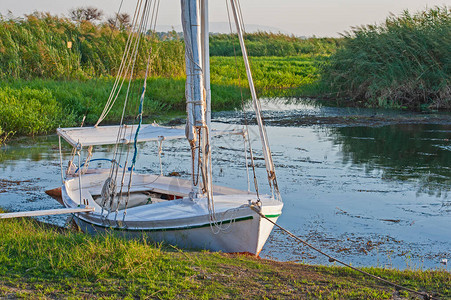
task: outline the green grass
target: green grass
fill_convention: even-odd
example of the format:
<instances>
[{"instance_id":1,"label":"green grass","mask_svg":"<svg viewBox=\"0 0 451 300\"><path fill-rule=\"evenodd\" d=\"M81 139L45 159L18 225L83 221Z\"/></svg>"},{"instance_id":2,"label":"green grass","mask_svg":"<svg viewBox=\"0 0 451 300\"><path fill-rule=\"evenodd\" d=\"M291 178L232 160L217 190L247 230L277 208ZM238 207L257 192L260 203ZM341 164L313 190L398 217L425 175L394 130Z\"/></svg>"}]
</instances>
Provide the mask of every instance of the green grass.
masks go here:
<instances>
[{"instance_id":1,"label":"green grass","mask_svg":"<svg viewBox=\"0 0 451 300\"><path fill-rule=\"evenodd\" d=\"M55 128L59 125L68 126L75 125L74 116L70 113L64 114L61 106L48 89L37 90L27 87L19 89L13 89L9 87L0 88L0 128L4 128L7 133L13 131L19 134L28 135L34 135L48 132L50 130Z\"/></svg>"},{"instance_id":2,"label":"green grass","mask_svg":"<svg viewBox=\"0 0 451 300\"><path fill-rule=\"evenodd\" d=\"M85 124L95 124L109 96L113 81L109 79L104 79L80 81L76 80L66 81L45 80L37 79L34 80L25 80L3 81L2 85L7 86L4 92L5 96L0 103L0 109L7 106L10 111L17 110L18 119L25 118L30 114L40 114L40 112L30 111L20 111L23 102L10 100L16 93L25 91L32 94L30 98L37 103L43 102L47 98L54 99L58 104L54 107L49 107L46 111L59 116L65 121L49 123L38 132L28 132L20 129L28 123L11 123L2 116L0 125L6 130L14 130L21 134L34 134L47 132L55 130L59 126L67 126L80 124L86 114ZM153 78L148 80L147 95L145 101L144 116L157 118L164 114L169 114L175 111L181 112L184 108L184 79ZM142 79L132 83L132 88L129 100L129 109L125 113L130 118L136 117L139 100L139 94L142 88ZM125 97L126 83L125 87L121 93L113 109L104 122L119 122ZM68 119L63 119L65 115L73 116L73 122L68 123ZM44 93L46 97L32 97L32 95L40 95ZM15 107L19 106L19 110Z\"/></svg>"},{"instance_id":3,"label":"green grass","mask_svg":"<svg viewBox=\"0 0 451 300\"><path fill-rule=\"evenodd\" d=\"M101 236L93 236L59 229L29 219L1 220L0 226L0 297L51 298L100 298L117 299L132 298L191 299L232 298L292 298L331 299L342 298L365 299L389 299L398 293L393 289L353 271L337 267L313 266L256 259L252 257L217 253L178 250L173 247L150 243L144 239L134 240L125 240L118 236L109 235ZM365 270L409 287L445 297L451 296L450 286L451 276L447 271L403 271L372 268Z\"/></svg>"},{"instance_id":4,"label":"green grass","mask_svg":"<svg viewBox=\"0 0 451 300\"><path fill-rule=\"evenodd\" d=\"M246 33L244 37L249 55L254 57L271 56L285 57L289 56L316 55L329 55L335 52L336 48L341 44L342 38L302 38L279 33L258 32L254 33ZM215 34L210 37L210 56L228 56L241 55L241 51L237 35L225 34Z\"/></svg>"},{"instance_id":5,"label":"green grass","mask_svg":"<svg viewBox=\"0 0 451 300\"><path fill-rule=\"evenodd\" d=\"M440 109L451 109L451 16L449 8L445 6L432 8L413 14L406 11L398 16L391 16L382 24L357 27L345 35L342 46L336 53L331 55L330 60L322 70L321 75L323 89L333 97L346 104L376 107L407 108L417 110L425 108Z\"/></svg>"},{"instance_id":6,"label":"green grass","mask_svg":"<svg viewBox=\"0 0 451 300\"><path fill-rule=\"evenodd\" d=\"M251 57L250 60L254 83L260 97L284 96L284 90L289 90L287 95L298 96L303 95L299 91L299 87L309 86L319 79L319 74L318 65L325 58L322 56L303 55L301 56L279 57ZM212 57L211 62L211 83L218 84L238 86L242 86L248 89L248 83L243 60L238 56L236 64L235 57ZM297 95L292 92L297 89Z\"/></svg>"},{"instance_id":7,"label":"green grass","mask_svg":"<svg viewBox=\"0 0 451 300\"><path fill-rule=\"evenodd\" d=\"M22 80L0 80L0 111L3 115L0 119L0 126L7 132L13 131L20 135L33 135L51 132L58 127L80 125L85 115L85 124L91 125L95 123L101 113L108 98L113 82L112 78L104 77L99 79L79 80L54 80L44 79ZM318 62L324 58L306 55L294 57L252 57L251 62L255 83L259 97L278 97L301 96L309 93L308 89L318 78ZM238 59L238 73L234 57L211 57L211 73L212 105L213 110L228 110L240 107L241 103L241 90L245 101L250 97L243 61ZM144 117L157 120L174 114L183 115L185 110L185 77L174 78L153 77L148 80L148 84L144 106ZM138 79L131 84L132 88L126 112L127 120L131 121L136 117L143 81ZM120 121L125 97L126 83L116 103L105 120L106 124Z\"/></svg>"}]
</instances>

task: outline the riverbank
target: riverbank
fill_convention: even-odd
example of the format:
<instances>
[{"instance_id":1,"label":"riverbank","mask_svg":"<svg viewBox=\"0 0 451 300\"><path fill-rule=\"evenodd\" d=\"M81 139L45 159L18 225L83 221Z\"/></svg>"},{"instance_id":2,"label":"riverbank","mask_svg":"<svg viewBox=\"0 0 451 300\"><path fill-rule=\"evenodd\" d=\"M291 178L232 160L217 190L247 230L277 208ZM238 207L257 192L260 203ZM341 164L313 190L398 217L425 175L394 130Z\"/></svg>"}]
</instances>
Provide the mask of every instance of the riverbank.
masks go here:
<instances>
[{"instance_id":1,"label":"riverbank","mask_svg":"<svg viewBox=\"0 0 451 300\"><path fill-rule=\"evenodd\" d=\"M341 106L406 109L419 111L449 110L451 103L448 60L450 12L446 5L415 13L405 12L398 16L390 16L382 25L357 27L340 39L326 38L313 38L305 39L285 35L260 32L245 36L250 56L250 62L257 93L260 98L275 97L310 97L330 100ZM58 127L78 126L83 122L87 125L94 125L108 98L127 37L126 31L113 28L107 24L93 24L87 21L77 25L67 19L36 12L23 18L7 18L0 20L0 51L5 52L0 61L0 144L13 135L34 135L52 132ZM184 87L184 44L177 33L173 32L163 38L158 35L145 37L136 69L145 70L149 48L155 49L144 107L144 116L158 119L163 116L185 112ZM241 61L236 36L223 34L211 36L211 85L213 110L234 110L250 98L244 65ZM136 117L143 74L138 72L132 84L126 116L130 121ZM104 122L117 123L121 116L125 93L123 91ZM66 41L70 41L73 48L67 48ZM99 37L92 39L93 31Z\"/></svg>"},{"instance_id":2,"label":"riverbank","mask_svg":"<svg viewBox=\"0 0 451 300\"><path fill-rule=\"evenodd\" d=\"M94 125L102 112L114 82L113 78L106 77L88 80L56 80L44 79L22 80L0 80L0 128L11 137L13 135L35 135L53 132L59 127L79 126L84 121L84 125ZM296 57L252 57L255 84L260 97L299 97L313 93L312 83L317 80L318 72L317 65L324 57L305 55ZM212 107L214 111L231 110L241 107L243 101L247 101L251 97L247 85L244 65L241 61L236 67L234 57L212 57L211 79ZM155 120L166 119L171 116L185 114L185 77L168 78L162 77L152 77L147 82L147 90L143 110L143 117ZM125 118L129 120L136 119L143 80L132 81ZM118 123L121 118L126 88L124 88L105 120L106 123Z\"/></svg>"},{"instance_id":3,"label":"riverbank","mask_svg":"<svg viewBox=\"0 0 451 300\"><path fill-rule=\"evenodd\" d=\"M1 220L0 225L0 296L9 298L20 297L43 297L108 298L112 299L135 298L173 298L196 299L223 298L319 298L398 299L415 297L410 294L396 290L353 271L338 267L315 266L285 262L285 263L239 255L181 250L169 246L152 244L143 240L124 240L120 237L108 236L91 236L43 224L30 219L18 219L14 220ZM410 270L404 271L375 268L365 268L368 272L417 290L427 291L432 295L443 297L451 297L451 274L445 271L432 271Z\"/></svg>"}]
</instances>

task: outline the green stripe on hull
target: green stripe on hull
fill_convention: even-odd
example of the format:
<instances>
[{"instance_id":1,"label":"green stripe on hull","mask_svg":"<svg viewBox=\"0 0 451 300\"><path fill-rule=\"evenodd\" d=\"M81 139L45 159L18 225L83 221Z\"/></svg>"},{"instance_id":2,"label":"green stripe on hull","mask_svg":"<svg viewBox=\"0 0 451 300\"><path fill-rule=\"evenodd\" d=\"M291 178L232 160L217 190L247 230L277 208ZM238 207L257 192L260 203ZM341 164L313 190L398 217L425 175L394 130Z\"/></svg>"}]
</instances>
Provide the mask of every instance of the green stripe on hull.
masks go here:
<instances>
[{"instance_id":1,"label":"green stripe on hull","mask_svg":"<svg viewBox=\"0 0 451 300\"><path fill-rule=\"evenodd\" d=\"M169 231L175 231L192 229L203 228L211 226L211 224L210 223L206 224L189 226L183 227L165 228L147 229L125 228L107 226L107 225L94 224L83 219L78 218L82 221L86 223L90 224L94 226L105 228L121 231L143 231L148 232ZM249 220L253 219L253 216L247 216L249 217L244 217L231 220L227 220L220 223L222 224L227 224L233 222L237 222ZM269 218L273 218L278 217L282 214L278 214L276 215L265 215L265 217Z\"/></svg>"},{"instance_id":2,"label":"green stripe on hull","mask_svg":"<svg viewBox=\"0 0 451 300\"><path fill-rule=\"evenodd\" d=\"M265 215L265 217L270 218L275 218L280 216L282 214L276 214L274 215Z\"/></svg>"},{"instance_id":3,"label":"green stripe on hull","mask_svg":"<svg viewBox=\"0 0 451 300\"><path fill-rule=\"evenodd\" d=\"M203 228L211 226L210 223L206 224L189 226L183 227L165 228L147 229L127 228L113 227L105 225L95 224L92 223L85 220L81 219L84 222L90 224L94 226L106 228L114 230L123 231L141 231L148 232L169 231L175 231L192 229ZM221 222L223 224L227 224L232 222L237 222L254 219L252 215L247 217L239 218L232 220L228 220Z\"/></svg>"}]
</instances>

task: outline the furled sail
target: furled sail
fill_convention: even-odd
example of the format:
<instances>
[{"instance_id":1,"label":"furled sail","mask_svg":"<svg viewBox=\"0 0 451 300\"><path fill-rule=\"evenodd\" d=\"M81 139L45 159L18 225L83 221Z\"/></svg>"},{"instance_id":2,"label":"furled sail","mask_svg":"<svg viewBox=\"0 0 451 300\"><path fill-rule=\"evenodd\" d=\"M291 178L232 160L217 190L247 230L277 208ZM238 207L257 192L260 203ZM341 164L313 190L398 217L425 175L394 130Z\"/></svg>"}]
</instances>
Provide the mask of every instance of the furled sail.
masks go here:
<instances>
[{"instance_id":1,"label":"furled sail","mask_svg":"<svg viewBox=\"0 0 451 300\"><path fill-rule=\"evenodd\" d=\"M186 133L187 137L190 142L195 142L197 138L196 129L205 125L206 100L206 94L204 86L202 63L201 41L201 27L200 8L199 1L193 0L181 0L182 16L182 23L184 35L185 47L186 81L185 91L187 107L187 118Z\"/></svg>"},{"instance_id":2,"label":"furled sail","mask_svg":"<svg viewBox=\"0 0 451 300\"><path fill-rule=\"evenodd\" d=\"M208 52L208 6L206 0L181 0L182 22L185 45L186 83L185 89L187 113L186 136L191 146L192 160L192 191L190 195L192 199L197 198L199 194L207 195L208 199L212 202L212 194L210 132L210 104L206 102L210 99Z\"/></svg>"}]
</instances>

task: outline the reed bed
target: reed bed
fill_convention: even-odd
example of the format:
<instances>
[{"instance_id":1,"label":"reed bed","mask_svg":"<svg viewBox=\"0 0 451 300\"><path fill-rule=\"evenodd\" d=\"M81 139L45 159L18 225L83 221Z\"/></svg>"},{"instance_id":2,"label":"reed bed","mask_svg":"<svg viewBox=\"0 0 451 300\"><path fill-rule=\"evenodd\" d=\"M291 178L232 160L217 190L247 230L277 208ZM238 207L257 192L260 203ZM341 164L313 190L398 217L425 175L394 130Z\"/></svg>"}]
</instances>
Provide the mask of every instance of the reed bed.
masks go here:
<instances>
[{"instance_id":1,"label":"reed bed","mask_svg":"<svg viewBox=\"0 0 451 300\"><path fill-rule=\"evenodd\" d=\"M445 6L432 8L412 14L406 10L399 16L392 15L379 25L368 25L354 28L344 35L343 45L330 59L321 72L323 90L329 93L330 97L339 99L336 101L351 100L350 104L378 107L405 108L418 110L427 108L438 109L451 109L451 17L449 8Z\"/></svg>"},{"instance_id":2,"label":"reed bed","mask_svg":"<svg viewBox=\"0 0 451 300\"><path fill-rule=\"evenodd\" d=\"M104 76L115 76L119 66L128 36L128 31L115 29L106 24L97 25L87 21L76 23L64 18L44 13L35 12L22 18L5 17L0 15L0 78L13 78L30 79L35 78L58 79L78 79L82 80ZM151 50L152 62L151 75L166 76L182 76L184 72L184 46L182 41L176 38L161 41L157 36L147 35L142 40L140 45L136 69L142 72L137 74L138 78L144 74L148 55Z\"/></svg>"},{"instance_id":3,"label":"reed bed","mask_svg":"<svg viewBox=\"0 0 451 300\"><path fill-rule=\"evenodd\" d=\"M68 19L44 13L37 12L20 18L0 16L0 79L8 79L12 78L29 79L40 78L61 80L74 79L83 80L102 77L115 76L118 70L129 33L126 29L116 29L107 24L94 24L88 21L75 23ZM174 32L165 35L148 34L142 40L140 45L136 70L141 70L134 76L141 78L146 68L147 58L150 51L152 59L150 76L159 77L181 77L185 75L184 54L184 44L178 33ZM250 56L277 56L282 57L304 55L328 55L333 52L340 41L339 39L303 39L288 35L261 32L245 35L246 41ZM237 35L220 34L211 36L211 56L228 56L241 55Z\"/></svg>"}]
</instances>

